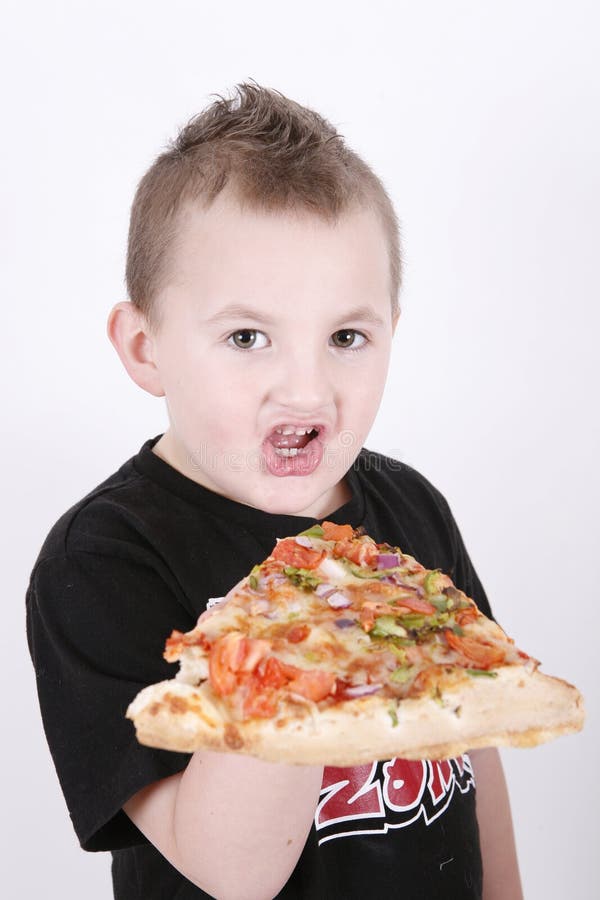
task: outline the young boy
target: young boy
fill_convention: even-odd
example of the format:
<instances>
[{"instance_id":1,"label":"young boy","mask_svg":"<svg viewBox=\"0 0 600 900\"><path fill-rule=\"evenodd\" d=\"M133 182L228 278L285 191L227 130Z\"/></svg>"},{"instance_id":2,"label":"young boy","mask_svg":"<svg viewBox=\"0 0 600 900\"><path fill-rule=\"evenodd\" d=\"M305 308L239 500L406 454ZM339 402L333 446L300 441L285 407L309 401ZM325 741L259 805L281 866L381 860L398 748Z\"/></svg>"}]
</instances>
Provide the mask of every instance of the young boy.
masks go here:
<instances>
[{"instance_id":1,"label":"young boy","mask_svg":"<svg viewBox=\"0 0 600 900\"><path fill-rule=\"evenodd\" d=\"M132 208L127 265L128 302L117 303L108 317L108 335L135 384L167 402L169 427L60 518L49 533L33 569L27 596L27 627L45 730L72 821L83 850L110 850L116 900L216 897L220 900L286 898L519 898L521 894L507 796L497 751L485 749L442 764L396 760L346 769L268 764L248 757L208 752L175 754L140 746L124 710L141 687L175 675L161 655L171 629L190 630L210 597L222 596L284 537L325 518L364 527L377 540L399 545L429 567L440 567L490 615L489 606L444 497L414 469L363 447L382 397L399 309L400 259L397 221L382 183L321 116L255 84L242 84L233 99L219 99L187 125L141 180Z\"/></svg>"}]
</instances>

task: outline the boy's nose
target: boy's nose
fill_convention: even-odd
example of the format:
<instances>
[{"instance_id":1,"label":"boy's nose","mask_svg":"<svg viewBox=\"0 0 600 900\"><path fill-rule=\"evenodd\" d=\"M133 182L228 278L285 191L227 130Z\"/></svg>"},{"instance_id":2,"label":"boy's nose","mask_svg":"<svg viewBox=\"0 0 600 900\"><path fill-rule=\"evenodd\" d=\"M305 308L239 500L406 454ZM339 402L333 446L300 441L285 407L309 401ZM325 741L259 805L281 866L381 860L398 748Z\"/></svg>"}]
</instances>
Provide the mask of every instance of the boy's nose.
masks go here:
<instances>
[{"instance_id":1,"label":"boy's nose","mask_svg":"<svg viewBox=\"0 0 600 900\"><path fill-rule=\"evenodd\" d=\"M278 367L276 378L272 384L271 396L276 403L304 415L314 412L325 412L330 409L334 396L334 392L331 381L331 375L325 362L316 356L305 351L286 354Z\"/></svg>"}]
</instances>

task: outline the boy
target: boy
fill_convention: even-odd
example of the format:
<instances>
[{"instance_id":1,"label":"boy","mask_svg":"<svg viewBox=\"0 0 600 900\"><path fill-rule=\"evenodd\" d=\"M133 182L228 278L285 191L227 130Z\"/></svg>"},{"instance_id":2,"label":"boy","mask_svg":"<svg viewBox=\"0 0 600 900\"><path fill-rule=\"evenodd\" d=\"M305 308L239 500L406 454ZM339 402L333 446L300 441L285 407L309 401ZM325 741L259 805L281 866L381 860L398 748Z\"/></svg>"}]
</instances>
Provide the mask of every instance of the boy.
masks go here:
<instances>
[{"instance_id":1,"label":"boy","mask_svg":"<svg viewBox=\"0 0 600 900\"><path fill-rule=\"evenodd\" d=\"M211 753L175 754L140 746L123 712L140 687L175 675L160 654L171 629L190 630L210 597L220 596L270 552L277 539L323 519L363 526L377 540L397 544L430 567L441 567L489 614L488 604L444 497L413 469L363 447L382 397L399 309L400 258L397 220L382 184L324 119L273 91L243 83L232 100L219 99L183 129L173 146L159 157L139 184L132 210L127 263L128 302L118 303L110 313L107 332L131 378L143 389L166 400L170 427L61 517L48 535L32 573L27 600L28 637L47 737L79 841L85 850L110 850L116 900L216 897L220 900L284 898L481 898L481 842L486 900L521 896L506 790L496 750L483 750L442 765L398 760L347 769L274 765L237 755Z\"/></svg>"}]
</instances>

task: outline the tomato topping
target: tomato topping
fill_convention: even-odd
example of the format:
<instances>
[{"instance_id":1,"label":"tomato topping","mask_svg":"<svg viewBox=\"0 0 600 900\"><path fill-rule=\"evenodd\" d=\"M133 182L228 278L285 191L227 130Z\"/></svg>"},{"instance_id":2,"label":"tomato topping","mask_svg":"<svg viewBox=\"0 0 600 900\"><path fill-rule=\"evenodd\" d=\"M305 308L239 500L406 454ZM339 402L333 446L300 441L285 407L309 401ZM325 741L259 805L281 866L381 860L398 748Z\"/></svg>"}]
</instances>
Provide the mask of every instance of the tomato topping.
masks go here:
<instances>
[{"instance_id":1,"label":"tomato topping","mask_svg":"<svg viewBox=\"0 0 600 900\"><path fill-rule=\"evenodd\" d=\"M455 616L458 625L463 626L472 622L476 620L479 615L478 611L476 607L469 607L458 611Z\"/></svg>"},{"instance_id":2,"label":"tomato topping","mask_svg":"<svg viewBox=\"0 0 600 900\"><path fill-rule=\"evenodd\" d=\"M332 690L336 681L336 676L330 672L314 669L316 670L299 670L298 674L287 686L289 691L299 694L313 701L317 702L325 698Z\"/></svg>"},{"instance_id":3,"label":"tomato topping","mask_svg":"<svg viewBox=\"0 0 600 900\"><path fill-rule=\"evenodd\" d=\"M363 608L360 613L360 622L365 632L369 633L373 628L375 624L375 614L373 610L368 608Z\"/></svg>"},{"instance_id":4,"label":"tomato topping","mask_svg":"<svg viewBox=\"0 0 600 900\"><path fill-rule=\"evenodd\" d=\"M426 615L431 615L437 611L435 607L426 600L415 595L407 595L403 594L402 597L397 599L397 605L396 614L400 614L405 609L411 612L418 613L422 613Z\"/></svg>"},{"instance_id":5,"label":"tomato topping","mask_svg":"<svg viewBox=\"0 0 600 900\"><path fill-rule=\"evenodd\" d=\"M377 546L374 542L362 540L343 540L337 541L333 549L333 557L344 557L358 565L363 566L375 566L379 552Z\"/></svg>"},{"instance_id":6,"label":"tomato topping","mask_svg":"<svg viewBox=\"0 0 600 900\"><path fill-rule=\"evenodd\" d=\"M288 641L292 643L299 643L305 640L308 636L310 632L310 627L306 624L299 624L297 625L293 625L286 635Z\"/></svg>"},{"instance_id":7,"label":"tomato topping","mask_svg":"<svg viewBox=\"0 0 600 900\"><path fill-rule=\"evenodd\" d=\"M209 657L209 677L211 685L217 694L226 695L233 692L238 682L238 673L252 672L263 658L267 655L271 647L270 641L248 638L237 632L229 632L216 640Z\"/></svg>"},{"instance_id":8,"label":"tomato topping","mask_svg":"<svg viewBox=\"0 0 600 900\"><path fill-rule=\"evenodd\" d=\"M260 663L255 673L261 684L267 687L278 688L282 687L287 683L288 679L285 674L281 663L276 657L269 657Z\"/></svg>"},{"instance_id":9,"label":"tomato topping","mask_svg":"<svg viewBox=\"0 0 600 900\"><path fill-rule=\"evenodd\" d=\"M209 677L210 683L216 694L223 696L232 693L235 689L237 681L234 657L238 650L239 642L244 638L238 633L231 632L217 639L209 656Z\"/></svg>"},{"instance_id":10,"label":"tomato topping","mask_svg":"<svg viewBox=\"0 0 600 900\"><path fill-rule=\"evenodd\" d=\"M505 657L504 651L501 647L488 644L484 644L470 637L457 635L452 631L446 628L445 633L446 640L450 647L458 652L466 661L467 665L475 664L476 668L488 669L503 662Z\"/></svg>"},{"instance_id":11,"label":"tomato topping","mask_svg":"<svg viewBox=\"0 0 600 900\"><path fill-rule=\"evenodd\" d=\"M425 692L435 690L439 685L440 681L444 676L444 666L437 664L431 664L419 672L410 687L409 692L409 696L418 696Z\"/></svg>"},{"instance_id":12,"label":"tomato topping","mask_svg":"<svg viewBox=\"0 0 600 900\"><path fill-rule=\"evenodd\" d=\"M334 674L320 670L306 670L285 663L273 656L262 661L250 678L247 695L244 704L244 714L248 716L254 715L264 717L275 715L279 690L283 688L317 702L330 694L334 687L336 679Z\"/></svg>"},{"instance_id":13,"label":"tomato topping","mask_svg":"<svg viewBox=\"0 0 600 900\"><path fill-rule=\"evenodd\" d=\"M307 547L302 546L296 542L295 538L284 538L278 542L271 554L272 558L298 568L313 569L317 567L325 556L325 551L317 551Z\"/></svg>"},{"instance_id":14,"label":"tomato topping","mask_svg":"<svg viewBox=\"0 0 600 900\"><path fill-rule=\"evenodd\" d=\"M325 521L320 524L323 529L323 540L334 541L352 540L353 536L353 528L349 525L338 525L329 521Z\"/></svg>"}]
</instances>

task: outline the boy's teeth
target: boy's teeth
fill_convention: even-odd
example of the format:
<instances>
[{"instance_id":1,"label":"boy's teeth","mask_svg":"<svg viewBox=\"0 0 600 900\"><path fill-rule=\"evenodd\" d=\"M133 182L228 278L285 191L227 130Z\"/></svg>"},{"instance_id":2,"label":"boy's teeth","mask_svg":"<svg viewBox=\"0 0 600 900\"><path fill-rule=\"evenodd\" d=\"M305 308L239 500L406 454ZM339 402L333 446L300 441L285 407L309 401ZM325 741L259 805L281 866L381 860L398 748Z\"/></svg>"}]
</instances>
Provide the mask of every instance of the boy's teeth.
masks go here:
<instances>
[{"instance_id":1,"label":"boy's teeth","mask_svg":"<svg viewBox=\"0 0 600 900\"><path fill-rule=\"evenodd\" d=\"M276 454L283 456L290 457L294 456L298 454L298 448L274 448Z\"/></svg>"},{"instance_id":2,"label":"boy's teeth","mask_svg":"<svg viewBox=\"0 0 600 900\"><path fill-rule=\"evenodd\" d=\"M295 434L299 435L303 435L309 433L313 430L313 426L303 427L296 427L289 425L276 428L276 432L285 435Z\"/></svg>"}]
</instances>

